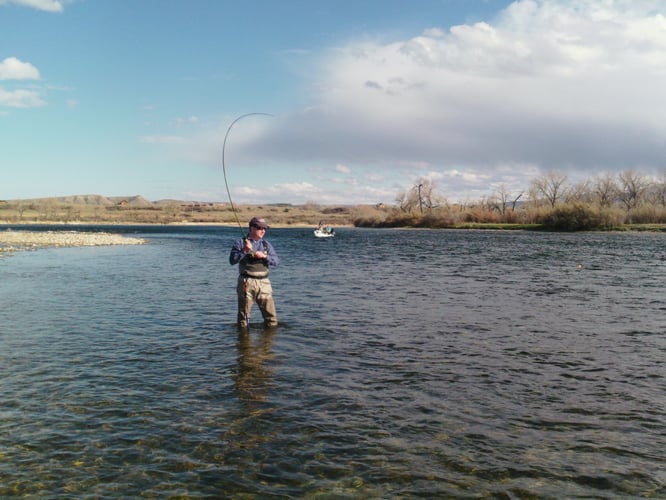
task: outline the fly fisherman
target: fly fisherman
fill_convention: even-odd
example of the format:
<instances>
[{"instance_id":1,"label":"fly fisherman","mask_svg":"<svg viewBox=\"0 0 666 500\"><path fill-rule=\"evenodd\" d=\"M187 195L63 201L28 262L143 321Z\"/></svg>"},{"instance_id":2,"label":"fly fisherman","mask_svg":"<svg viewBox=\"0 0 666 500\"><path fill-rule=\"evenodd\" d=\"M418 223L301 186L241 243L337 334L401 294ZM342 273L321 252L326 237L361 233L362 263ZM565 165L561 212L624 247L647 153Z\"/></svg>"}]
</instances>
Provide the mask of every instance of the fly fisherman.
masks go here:
<instances>
[{"instance_id":1,"label":"fly fisherman","mask_svg":"<svg viewBox=\"0 0 666 500\"><path fill-rule=\"evenodd\" d=\"M279 259L272 245L267 241L263 239L269 226L263 218L253 217L249 224L249 234L247 238L235 241L230 252L229 260L231 265L239 264L239 275L237 284L238 306L238 327L245 328L249 326L250 316L252 305L256 302L260 309L266 326L271 327L278 325L276 310L272 295L272 287L268 278L269 266L274 267L279 264Z\"/></svg>"}]
</instances>

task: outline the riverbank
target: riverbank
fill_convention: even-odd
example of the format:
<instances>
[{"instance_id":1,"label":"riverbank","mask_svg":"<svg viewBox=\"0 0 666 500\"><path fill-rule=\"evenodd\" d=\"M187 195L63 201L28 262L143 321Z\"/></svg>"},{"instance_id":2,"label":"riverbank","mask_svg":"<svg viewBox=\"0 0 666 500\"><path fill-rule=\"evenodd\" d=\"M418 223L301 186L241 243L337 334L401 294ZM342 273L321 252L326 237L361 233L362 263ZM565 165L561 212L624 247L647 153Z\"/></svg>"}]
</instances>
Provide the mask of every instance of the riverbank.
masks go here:
<instances>
[{"instance_id":1,"label":"riverbank","mask_svg":"<svg viewBox=\"0 0 666 500\"><path fill-rule=\"evenodd\" d=\"M54 231L41 232L37 231L18 231L9 230L0 232L0 255L17 251L30 250L51 247L107 246L112 245L130 245L145 244L144 239L103 232Z\"/></svg>"},{"instance_id":2,"label":"riverbank","mask_svg":"<svg viewBox=\"0 0 666 500\"><path fill-rule=\"evenodd\" d=\"M265 217L272 227L296 227L300 225L317 226L320 221L337 226L352 225L355 218L369 209L373 215L377 215L375 209L364 206L326 206L310 203L303 205L280 204L240 205L232 207L227 203L201 203L174 201L150 202L142 198L138 199L127 197L120 200L94 196L83 197L49 198L44 199L0 201L0 224L75 224L88 225L111 224L125 225L148 224L168 224L237 225L239 221L244 226L255 216Z\"/></svg>"}]
</instances>

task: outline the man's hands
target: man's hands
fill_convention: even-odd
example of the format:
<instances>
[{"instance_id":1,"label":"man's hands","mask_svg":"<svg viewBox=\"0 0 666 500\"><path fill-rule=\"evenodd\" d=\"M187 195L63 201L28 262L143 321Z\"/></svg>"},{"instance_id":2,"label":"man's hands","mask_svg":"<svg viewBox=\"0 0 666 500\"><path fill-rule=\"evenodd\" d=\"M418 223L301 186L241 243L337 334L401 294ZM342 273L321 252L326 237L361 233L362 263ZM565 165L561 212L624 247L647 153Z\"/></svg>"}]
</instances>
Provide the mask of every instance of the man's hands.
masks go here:
<instances>
[{"instance_id":1,"label":"man's hands","mask_svg":"<svg viewBox=\"0 0 666 500\"><path fill-rule=\"evenodd\" d=\"M268 254L264 251L260 251L254 252L252 248L252 244L250 240L249 239L245 239L245 244L243 248L243 252L250 255L255 258L262 259L266 259L268 258Z\"/></svg>"}]
</instances>

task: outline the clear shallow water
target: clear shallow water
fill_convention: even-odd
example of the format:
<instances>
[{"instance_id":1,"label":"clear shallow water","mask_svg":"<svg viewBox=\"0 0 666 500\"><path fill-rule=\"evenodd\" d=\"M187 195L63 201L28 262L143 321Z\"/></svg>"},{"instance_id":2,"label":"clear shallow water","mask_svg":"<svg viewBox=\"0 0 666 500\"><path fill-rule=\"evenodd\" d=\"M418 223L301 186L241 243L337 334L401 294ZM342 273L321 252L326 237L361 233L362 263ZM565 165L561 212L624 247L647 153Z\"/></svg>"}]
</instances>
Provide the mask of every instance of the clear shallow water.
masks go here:
<instances>
[{"instance_id":1,"label":"clear shallow water","mask_svg":"<svg viewBox=\"0 0 666 500\"><path fill-rule=\"evenodd\" d=\"M544 234L509 232L419 231L339 229L335 239L317 240L310 230L278 229L268 233L283 262L271 275L281 325L272 333L254 325L249 336L239 336L235 327L235 272L226 259L237 228L118 228L150 239L145 246L57 249L20 253L0 260L0 495L39 498L123 497L332 498L591 498L666 497L666 386L664 362L666 351L666 234Z\"/></svg>"}]
</instances>

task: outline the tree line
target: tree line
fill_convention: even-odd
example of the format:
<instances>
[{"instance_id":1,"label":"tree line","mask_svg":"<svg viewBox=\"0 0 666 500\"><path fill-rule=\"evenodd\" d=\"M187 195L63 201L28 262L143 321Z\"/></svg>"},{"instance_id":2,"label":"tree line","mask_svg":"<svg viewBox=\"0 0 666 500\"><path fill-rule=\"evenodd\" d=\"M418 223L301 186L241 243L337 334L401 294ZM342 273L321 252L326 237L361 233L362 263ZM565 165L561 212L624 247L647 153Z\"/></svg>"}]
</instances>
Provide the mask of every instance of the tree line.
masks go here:
<instances>
[{"instance_id":1,"label":"tree line","mask_svg":"<svg viewBox=\"0 0 666 500\"><path fill-rule=\"evenodd\" d=\"M366 219L356 221L357 225L392 226L454 227L464 224L517 224L538 226L542 228L567 231L617 228L630 224L666 224L666 169L659 178L646 175L636 170L630 169L615 174L606 173L581 182L569 183L567 175L551 171L534 178L525 190L512 190L502 183L490 194L478 200L452 203L438 193L436 184L432 179L420 178L409 188L397 194L395 208L384 211L383 219L380 214L366 214Z\"/></svg>"}]
</instances>

